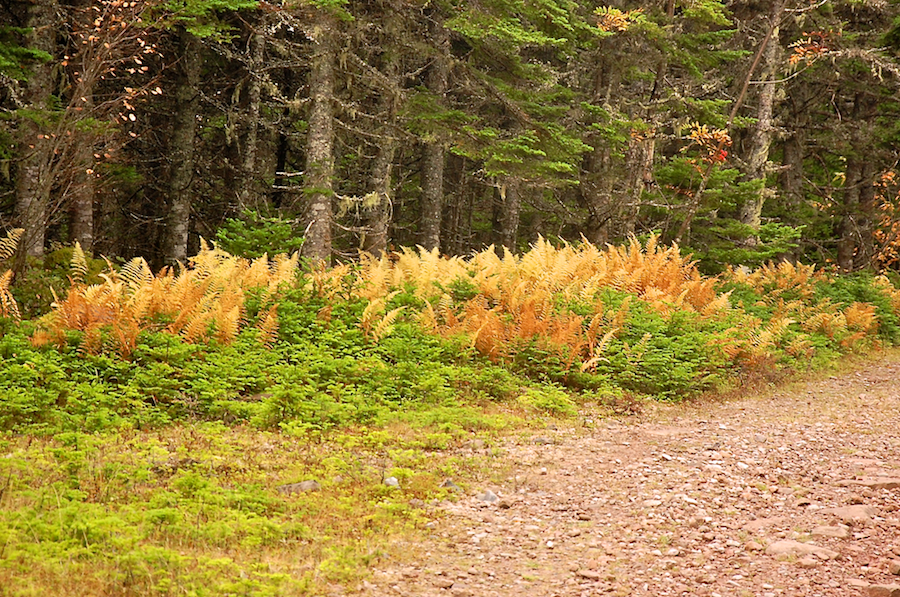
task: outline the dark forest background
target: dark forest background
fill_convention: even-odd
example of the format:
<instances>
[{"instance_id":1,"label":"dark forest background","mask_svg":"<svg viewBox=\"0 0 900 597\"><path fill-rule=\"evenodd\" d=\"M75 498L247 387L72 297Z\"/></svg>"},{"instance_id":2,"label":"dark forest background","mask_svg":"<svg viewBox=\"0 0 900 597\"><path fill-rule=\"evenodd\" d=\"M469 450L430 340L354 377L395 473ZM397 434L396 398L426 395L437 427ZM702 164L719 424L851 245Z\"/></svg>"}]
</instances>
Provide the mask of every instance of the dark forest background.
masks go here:
<instances>
[{"instance_id":1,"label":"dark forest background","mask_svg":"<svg viewBox=\"0 0 900 597\"><path fill-rule=\"evenodd\" d=\"M460 255L491 245L519 252L537 238L611 243L655 233L691 252L711 274L732 263L753 266L775 258L832 264L846 271L897 265L898 198L900 2L883 0L590 2L565 0L387 1L317 0L277 3L243 0L1 1L0 15L0 229L23 228L18 265L76 240L90 254L124 258L143 255L156 267L188 258L205 238L244 256L298 249L311 261L345 260L410 244Z\"/></svg>"}]
</instances>

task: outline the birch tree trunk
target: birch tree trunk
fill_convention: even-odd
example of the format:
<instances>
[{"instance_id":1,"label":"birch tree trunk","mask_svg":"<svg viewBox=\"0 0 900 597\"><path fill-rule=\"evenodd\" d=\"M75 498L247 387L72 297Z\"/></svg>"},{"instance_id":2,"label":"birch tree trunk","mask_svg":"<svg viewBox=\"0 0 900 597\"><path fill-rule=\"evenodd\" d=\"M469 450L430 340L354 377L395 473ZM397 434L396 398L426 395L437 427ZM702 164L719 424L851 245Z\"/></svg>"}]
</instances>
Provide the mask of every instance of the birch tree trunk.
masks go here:
<instances>
[{"instance_id":1,"label":"birch tree trunk","mask_svg":"<svg viewBox=\"0 0 900 597\"><path fill-rule=\"evenodd\" d=\"M334 160L333 152L334 136L333 113L334 83L334 67L336 56L336 25L334 17L319 10L312 34L314 46L309 79L311 106L308 124L305 189L307 200L305 219L307 225L302 254L315 265L330 264L332 249L332 211Z\"/></svg>"},{"instance_id":2,"label":"birch tree trunk","mask_svg":"<svg viewBox=\"0 0 900 597\"><path fill-rule=\"evenodd\" d=\"M167 232L164 251L167 262L186 261L187 253L191 207L191 185L194 172L194 150L197 128L197 116L199 108L199 95L198 90L201 72L201 45L194 34L182 30L179 34L181 52L179 80L175 92L176 110L173 116L173 124L169 155L169 179L168 183L169 209L167 217Z\"/></svg>"}]
</instances>

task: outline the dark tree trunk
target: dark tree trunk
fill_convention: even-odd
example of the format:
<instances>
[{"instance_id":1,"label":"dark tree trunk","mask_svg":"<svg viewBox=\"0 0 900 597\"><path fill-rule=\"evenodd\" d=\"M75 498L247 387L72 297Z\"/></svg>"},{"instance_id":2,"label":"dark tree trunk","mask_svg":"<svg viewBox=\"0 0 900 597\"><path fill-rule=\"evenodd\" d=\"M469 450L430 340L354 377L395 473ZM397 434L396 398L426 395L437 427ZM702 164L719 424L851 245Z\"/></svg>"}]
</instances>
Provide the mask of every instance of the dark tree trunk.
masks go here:
<instances>
[{"instance_id":1,"label":"dark tree trunk","mask_svg":"<svg viewBox=\"0 0 900 597\"><path fill-rule=\"evenodd\" d=\"M618 194L615 188L621 174L615 166L621 163L619 158L614 156L606 141L600 135L592 134L587 142L595 148L585 155L581 180L581 198L588 215L583 227L586 238L594 244L601 245L611 242L618 232L619 222L618 214L620 206L615 198ZM598 64L593 73L593 86L591 103L598 106L607 106L611 100L614 89L618 89L620 76L617 69L606 56L614 54L615 49L604 45L609 42L601 42Z\"/></svg>"},{"instance_id":2,"label":"dark tree trunk","mask_svg":"<svg viewBox=\"0 0 900 597\"><path fill-rule=\"evenodd\" d=\"M858 235L857 216L860 200L860 193L863 168L859 158L849 159L847 165L841 218L838 225L837 264L842 271L852 271L854 267Z\"/></svg>"},{"instance_id":3,"label":"dark tree trunk","mask_svg":"<svg viewBox=\"0 0 900 597\"><path fill-rule=\"evenodd\" d=\"M70 241L79 243L84 253L91 254L93 250L94 236L95 162L94 158L95 144L98 132L90 127L70 126L68 132L75 139L72 150L72 165L71 188L69 192L69 209ZM83 119L92 113L94 106L94 89L103 66L105 55L102 51L91 51L87 49L100 50L95 45L89 44L77 54L81 57L77 71L72 74L73 88L69 114L74 112L76 119ZM92 30L95 16L91 0L75 0L72 7L74 24L81 35L89 38L88 32Z\"/></svg>"},{"instance_id":4,"label":"dark tree trunk","mask_svg":"<svg viewBox=\"0 0 900 597\"><path fill-rule=\"evenodd\" d=\"M617 210L617 231L620 238L628 238L635 233L637 220L641 203L641 196L646 186L652 179L652 170L655 153L655 137L632 137L625 158L625 188L622 194L623 200Z\"/></svg>"},{"instance_id":5,"label":"dark tree trunk","mask_svg":"<svg viewBox=\"0 0 900 597\"><path fill-rule=\"evenodd\" d=\"M168 192L169 206L164 254L166 262L186 261L187 255L192 193L191 187L194 171L194 153L199 105L199 86L201 71L201 45L195 35L181 30L179 37L181 52L179 78L175 92L176 110L173 116L173 120L169 154L169 169Z\"/></svg>"},{"instance_id":6,"label":"dark tree trunk","mask_svg":"<svg viewBox=\"0 0 900 597\"><path fill-rule=\"evenodd\" d=\"M604 245L610 241L610 221L612 217L611 198L611 190L608 184L610 178L604 174L609 168L610 152L598 138L591 141L595 148L586 155L581 184L581 197L588 214L588 218L584 225L584 232L587 239L597 245Z\"/></svg>"},{"instance_id":7,"label":"dark tree trunk","mask_svg":"<svg viewBox=\"0 0 900 597\"><path fill-rule=\"evenodd\" d=\"M366 229L361 248L376 257L387 251L389 232L393 212L391 195L392 169L397 142L394 131L400 99L399 95L400 83L397 76L398 64L398 50L395 44L400 35L395 19L390 18L385 24L386 39L382 40L386 49L383 59L383 71L387 84L381 89L377 105L383 124L375 159L373 161L369 179L369 189L375 196L375 203L367 210Z\"/></svg>"},{"instance_id":8,"label":"dark tree trunk","mask_svg":"<svg viewBox=\"0 0 900 597\"><path fill-rule=\"evenodd\" d=\"M333 150L334 138L333 112L334 86L334 66L336 55L336 22L332 16L320 11L317 15L313 42L314 46L309 79L311 106L308 124L305 190L307 197L305 220L307 224L302 254L314 264L330 264L332 249L332 210L334 162Z\"/></svg>"},{"instance_id":9,"label":"dark tree trunk","mask_svg":"<svg viewBox=\"0 0 900 597\"><path fill-rule=\"evenodd\" d=\"M458 231L460 227L461 206L466 193L465 180L465 158L451 155L447 162L448 177L453 181L450 185L452 189L448 195L448 199L445 203L445 214L441 221L441 226L439 235L441 242L441 252L450 255L458 254Z\"/></svg>"},{"instance_id":10,"label":"dark tree trunk","mask_svg":"<svg viewBox=\"0 0 900 597\"><path fill-rule=\"evenodd\" d=\"M248 209L260 212L265 211L265 197L260 188L260 176L257 170L258 136L261 103L262 77L266 39L262 29L267 24L264 20L257 25L258 29L251 33L248 43L248 67L247 104L244 125L245 133L243 137L239 184L237 192L237 204L242 211Z\"/></svg>"},{"instance_id":11,"label":"dark tree trunk","mask_svg":"<svg viewBox=\"0 0 900 597\"><path fill-rule=\"evenodd\" d=\"M73 158L75 170L73 178L73 187L71 191L69 216L70 222L70 235L72 243L77 242L86 254L91 254L93 250L94 238L94 207L95 189L93 133L89 131L76 131L75 134L81 137L81 141L75 144ZM89 112L93 104L91 91L86 89L81 93L77 93L77 107Z\"/></svg>"},{"instance_id":12,"label":"dark tree trunk","mask_svg":"<svg viewBox=\"0 0 900 597\"><path fill-rule=\"evenodd\" d=\"M856 224L857 232L857 244L854 262L854 269L864 269L872 266L875 256L874 228L878 220L876 190L874 185L876 173L873 161L867 160L862 163L859 185L857 220Z\"/></svg>"},{"instance_id":13,"label":"dark tree trunk","mask_svg":"<svg viewBox=\"0 0 900 597\"><path fill-rule=\"evenodd\" d=\"M375 256L379 256L387 250L389 227L392 213L390 193L392 164L395 151L395 143L389 133L384 136L373 164L369 183L371 191L377 196L376 202L369 210L367 221L367 229L362 245L363 250Z\"/></svg>"},{"instance_id":14,"label":"dark tree trunk","mask_svg":"<svg viewBox=\"0 0 900 597\"><path fill-rule=\"evenodd\" d=\"M521 193L520 182L510 179L500 187L499 192L501 202L499 206L498 222L499 226L497 234L498 248L504 247L514 254L516 250L521 208Z\"/></svg>"},{"instance_id":15,"label":"dark tree trunk","mask_svg":"<svg viewBox=\"0 0 900 597\"><path fill-rule=\"evenodd\" d=\"M433 140L425 143L424 156L421 175L422 182L421 229L419 242L425 249L432 250L441 246L441 224L444 190L445 149L440 140ZM437 49L437 53L429 70L427 81L429 90L440 98L446 93L449 75L449 35L442 23L435 21L432 26L432 39Z\"/></svg>"},{"instance_id":16,"label":"dark tree trunk","mask_svg":"<svg viewBox=\"0 0 900 597\"><path fill-rule=\"evenodd\" d=\"M794 130L783 143L782 156L783 171L780 177L782 193L790 205L797 205L802 200L804 168L803 164L804 152L802 130Z\"/></svg>"},{"instance_id":17,"label":"dark tree trunk","mask_svg":"<svg viewBox=\"0 0 900 597\"><path fill-rule=\"evenodd\" d=\"M19 159L16 165L15 186L15 221L24 231L19 243L16 267L19 271L24 265L25 255L39 257L43 255L49 212L50 191L53 183L51 168L54 148L40 124L40 114L49 108L49 102L53 88L53 62L33 64L24 90L23 99L28 109L37 113L38 117L33 119L27 116L20 118L17 137L17 155ZM26 37L28 47L45 52L52 56L56 54L56 37L58 14L58 4L52 0L37 0L28 6L27 24L30 29Z\"/></svg>"}]
</instances>

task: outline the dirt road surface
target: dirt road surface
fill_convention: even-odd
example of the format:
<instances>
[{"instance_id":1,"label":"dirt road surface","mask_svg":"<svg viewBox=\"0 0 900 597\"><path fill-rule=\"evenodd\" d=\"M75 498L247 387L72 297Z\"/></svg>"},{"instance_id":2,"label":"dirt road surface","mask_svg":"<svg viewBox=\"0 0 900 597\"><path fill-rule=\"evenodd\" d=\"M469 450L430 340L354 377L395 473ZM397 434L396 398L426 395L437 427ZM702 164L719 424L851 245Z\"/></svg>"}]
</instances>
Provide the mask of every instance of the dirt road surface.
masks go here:
<instances>
[{"instance_id":1,"label":"dirt road surface","mask_svg":"<svg viewBox=\"0 0 900 597\"><path fill-rule=\"evenodd\" d=\"M405 546L403 558L386 557L359 590L366 596L490 597L627 595L640 596L795 596L900 595L900 355L889 354L856 370L775 390L760 397L655 408L643 415L616 420L585 418L582 428L552 431L500 445L497 466L503 477L470 490L455 503L445 502L433 509L433 520L420 543Z\"/></svg>"}]
</instances>

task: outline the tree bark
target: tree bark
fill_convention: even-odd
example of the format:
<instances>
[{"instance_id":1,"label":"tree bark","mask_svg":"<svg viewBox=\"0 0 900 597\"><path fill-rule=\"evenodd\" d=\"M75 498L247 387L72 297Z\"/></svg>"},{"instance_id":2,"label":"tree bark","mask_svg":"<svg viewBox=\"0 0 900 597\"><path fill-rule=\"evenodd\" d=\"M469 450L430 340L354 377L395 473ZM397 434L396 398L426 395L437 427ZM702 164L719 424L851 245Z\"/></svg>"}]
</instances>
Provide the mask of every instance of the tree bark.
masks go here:
<instances>
[{"instance_id":1,"label":"tree bark","mask_svg":"<svg viewBox=\"0 0 900 597\"><path fill-rule=\"evenodd\" d=\"M308 124L305 190L307 201L305 218L306 224L306 235L302 253L313 265L330 264L332 249L332 210L334 162L333 150L334 138L333 112L334 86L334 67L336 56L336 23L333 16L319 10L313 32L313 51L309 80L311 107Z\"/></svg>"},{"instance_id":2,"label":"tree bark","mask_svg":"<svg viewBox=\"0 0 900 597\"><path fill-rule=\"evenodd\" d=\"M802 197L804 169L803 163L804 153L804 146L803 133L801 129L795 129L784 141L782 148L782 162L783 170L780 180L782 192L790 205L797 205Z\"/></svg>"},{"instance_id":3,"label":"tree bark","mask_svg":"<svg viewBox=\"0 0 900 597\"><path fill-rule=\"evenodd\" d=\"M396 124L398 107L400 102L399 92L400 86L397 73L398 69L398 48L394 45L400 34L396 21L396 15L388 15L385 24L385 37L382 41L384 51L382 69L388 84L381 89L378 101L378 111L383 124L375 159L373 161L369 179L370 192L375 194L376 202L368 209L365 235L360 248L376 257L387 251L390 224L392 217L391 186L392 167L397 143L393 130Z\"/></svg>"},{"instance_id":4,"label":"tree bark","mask_svg":"<svg viewBox=\"0 0 900 597\"><path fill-rule=\"evenodd\" d=\"M873 161L867 160L862 163L859 184L857 219L857 244L854 257L854 269L863 269L871 267L875 256L874 226L878 220L876 193L874 182L876 173Z\"/></svg>"},{"instance_id":5,"label":"tree bark","mask_svg":"<svg viewBox=\"0 0 900 597\"><path fill-rule=\"evenodd\" d=\"M74 139L72 150L72 174L70 179L69 202L69 234L71 243L78 242L84 252L92 254L94 238L94 203L95 193L94 152L99 131L90 126L75 126L78 122L88 120L94 108L94 89L109 57L100 47L100 41L84 44L83 42L90 40L95 18L91 0L74 0L71 5L72 17L77 32L76 41L80 39L82 43L78 53L77 70L70 75L73 89L67 115L73 116L65 131Z\"/></svg>"},{"instance_id":6,"label":"tree bark","mask_svg":"<svg viewBox=\"0 0 900 597\"><path fill-rule=\"evenodd\" d=\"M611 241L615 233L617 209L614 200L614 186L620 174L613 165L620 160L614 156L606 140L594 132L588 138L588 142L594 149L585 155L581 180L581 198L588 215L584 227L585 236L590 242L601 246ZM602 106L607 105L614 91L619 85L619 76L616 69L606 57L607 53L613 54L615 50L605 45L608 43L601 40L597 66L594 68L591 104Z\"/></svg>"},{"instance_id":7,"label":"tree bark","mask_svg":"<svg viewBox=\"0 0 900 597\"><path fill-rule=\"evenodd\" d=\"M857 245L858 231L856 218L860 200L860 191L862 179L862 162L857 158L848 160L845 176L845 186L841 216L838 226L837 264L842 271L848 272L853 270Z\"/></svg>"},{"instance_id":8,"label":"tree bark","mask_svg":"<svg viewBox=\"0 0 900 597\"><path fill-rule=\"evenodd\" d=\"M775 27L772 34L773 40L766 46L762 71L764 82L759 89L756 123L751 132L749 142L749 153L746 160L746 179L762 181L762 186L756 197L744 203L741 207L739 215L740 222L749 227L755 232L759 231L761 224L761 213L766 200L774 196L774 190L764 186L768 168L768 156L774 133L773 116L777 84L775 79L780 58L781 48L777 41L779 27ZM746 239L747 244L752 245L758 244L758 237L754 234Z\"/></svg>"},{"instance_id":9,"label":"tree bark","mask_svg":"<svg viewBox=\"0 0 900 597\"><path fill-rule=\"evenodd\" d=\"M514 254L516 250L521 208L521 193L520 182L509 178L499 189L501 200L499 218L498 244Z\"/></svg>"},{"instance_id":10,"label":"tree bark","mask_svg":"<svg viewBox=\"0 0 900 597\"><path fill-rule=\"evenodd\" d=\"M179 80L175 92L176 110L173 116L173 124L169 155L169 178L168 182L169 208L167 219L167 232L164 253L167 262L186 261L187 255L192 195L191 187L194 171L194 149L197 127L197 116L199 108L199 94L198 90L201 72L201 45L194 34L182 30L179 34L181 52Z\"/></svg>"},{"instance_id":11,"label":"tree bark","mask_svg":"<svg viewBox=\"0 0 900 597\"><path fill-rule=\"evenodd\" d=\"M371 190L377 197L376 202L369 210L367 221L367 229L362 245L363 250L375 256L379 256L387 250L388 238L392 211L390 194L391 188L391 176L392 166L396 144L388 132L383 138L372 166L369 184Z\"/></svg>"},{"instance_id":12,"label":"tree bark","mask_svg":"<svg viewBox=\"0 0 900 597\"><path fill-rule=\"evenodd\" d=\"M245 133L243 137L239 187L237 193L237 204L241 210L263 211L265 204L264 194L260 192L259 176L256 170L258 147L258 136L262 90L262 76L261 72L264 62L266 39L262 30L265 26L264 18L251 34L248 43L248 68L247 105L244 123Z\"/></svg>"},{"instance_id":13,"label":"tree bark","mask_svg":"<svg viewBox=\"0 0 900 597\"><path fill-rule=\"evenodd\" d=\"M73 155L73 163L75 170L73 175L69 214L70 230L70 238L73 243L78 242L83 251L87 254L92 254L94 241L94 206L95 188L93 131L77 131L73 133L82 139L75 144ZM93 105L92 90L85 89L82 93L77 95L76 106L88 112Z\"/></svg>"},{"instance_id":14,"label":"tree bark","mask_svg":"<svg viewBox=\"0 0 900 597\"><path fill-rule=\"evenodd\" d=\"M618 231L621 238L627 238L635 234L643 190L652 179L652 170L655 153L655 137L650 136L646 137L632 137L625 155L625 188L622 196L624 200L617 211Z\"/></svg>"},{"instance_id":15,"label":"tree bark","mask_svg":"<svg viewBox=\"0 0 900 597\"><path fill-rule=\"evenodd\" d=\"M441 220L443 207L445 152L444 147L439 139L426 141L421 175L422 181L422 195L420 245L426 249L431 250L441 247ZM429 90L440 99L446 94L449 76L449 35L441 22L432 21L432 39L437 51L429 70L427 80Z\"/></svg>"},{"instance_id":16,"label":"tree bark","mask_svg":"<svg viewBox=\"0 0 900 597\"><path fill-rule=\"evenodd\" d=\"M53 157L53 147L39 122L50 107L49 102L53 88L53 62L49 62L31 65L31 73L26 82L23 97L28 109L37 115L33 118L26 115L20 118L17 134L17 153L19 160L16 166L15 189L15 221L24 231L18 246L16 267L19 272L24 266L26 256L39 257L43 255L49 212L50 191L53 183L51 168ZM45 52L51 56L56 55L56 25L58 17L58 4L53 0L36 0L28 6L27 23L30 30L26 37L28 47Z\"/></svg>"},{"instance_id":17,"label":"tree bark","mask_svg":"<svg viewBox=\"0 0 900 597\"><path fill-rule=\"evenodd\" d=\"M453 255L462 253L461 230L463 225L462 218L465 203L469 193L469 186L467 182L465 158L451 154L447 162L447 178L451 180L450 188L452 189L448 195L449 200L445 201L446 205L446 217L442 217L439 235L441 243L440 248L443 253Z\"/></svg>"}]
</instances>

